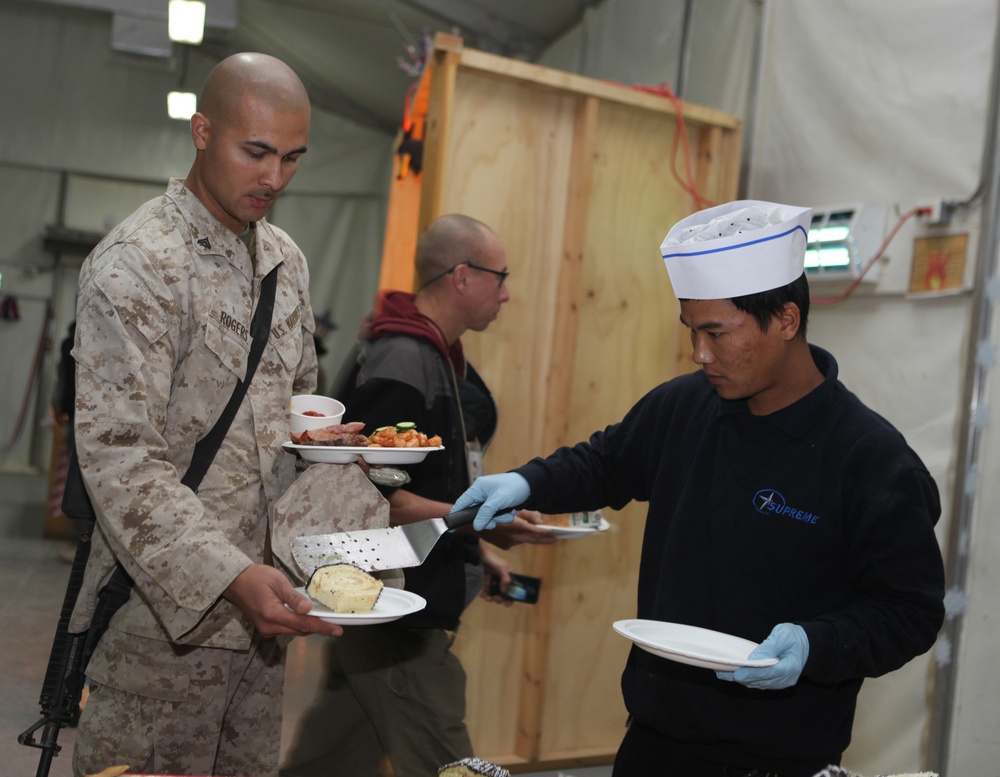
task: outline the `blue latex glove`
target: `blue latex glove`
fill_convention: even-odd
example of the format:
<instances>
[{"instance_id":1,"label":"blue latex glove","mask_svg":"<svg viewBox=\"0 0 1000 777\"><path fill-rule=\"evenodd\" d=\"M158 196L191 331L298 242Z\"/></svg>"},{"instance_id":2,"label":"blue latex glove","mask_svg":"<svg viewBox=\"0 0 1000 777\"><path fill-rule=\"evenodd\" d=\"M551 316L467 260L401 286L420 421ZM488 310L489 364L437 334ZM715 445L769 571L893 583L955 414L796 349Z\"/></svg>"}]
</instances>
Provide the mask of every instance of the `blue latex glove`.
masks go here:
<instances>
[{"instance_id":1,"label":"blue latex glove","mask_svg":"<svg viewBox=\"0 0 1000 777\"><path fill-rule=\"evenodd\" d=\"M751 688L775 690L790 687L796 684L805 666L809 652L809 640L803 628L795 624L782 623L775 626L771 633L747 658L751 659L778 658L778 663L770 666L762 667L738 667L734 672L716 672L719 679L736 682Z\"/></svg>"},{"instance_id":2,"label":"blue latex glove","mask_svg":"<svg viewBox=\"0 0 1000 777\"><path fill-rule=\"evenodd\" d=\"M514 509L526 501L530 495L530 487L527 481L522 475L515 473L506 473L479 477L473 483L458 499L453 507L453 511L478 504L482 505L472 525L478 531L495 528L498 522L503 523L511 522L515 516Z\"/></svg>"}]
</instances>

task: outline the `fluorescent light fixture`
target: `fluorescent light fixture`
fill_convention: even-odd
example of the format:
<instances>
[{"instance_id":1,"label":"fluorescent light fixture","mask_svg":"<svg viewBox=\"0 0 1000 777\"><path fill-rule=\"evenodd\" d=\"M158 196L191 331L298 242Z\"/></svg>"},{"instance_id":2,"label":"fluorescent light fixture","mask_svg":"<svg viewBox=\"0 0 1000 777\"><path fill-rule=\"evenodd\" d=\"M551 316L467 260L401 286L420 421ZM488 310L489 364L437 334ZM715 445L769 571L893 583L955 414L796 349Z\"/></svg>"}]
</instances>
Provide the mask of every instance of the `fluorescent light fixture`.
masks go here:
<instances>
[{"instance_id":1,"label":"fluorescent light fixture","mask_svg":"<svg viewBox=\"0 0 1000 777\"><path fill-rule=\"evenodd\" d=\"M850 230L848 226L837 226L833 227L827 227L818 229L814 228L810 229L808 239L810 243L817 242L842 241L848 237Z\"/></svg>"},{"instance_id":2,"label":"fluorescent light fixture","mask_svg":"<svg viewBox=\"0 0 1000 777\"><path fill-rule=\"evenodd\" d=\"M844 207L825 209L814 209L810 227L804 266L810 280L829 279L852 279L858 276L867 262L876 252L884 236L886 212L884 208L861 204ZM862 279L866 281L877 281L879 267L875 264Z\"/></svg>"},{"instance_id":3,"label":"fluorescent light fixture","mask_svg":"<svg viewBox=\"0 0 1000 777\"><path fill-rule=\"evenodd\" d=\"M817 249L810 248L806 252L804 265L807 270L820 268L829 269L834 268L848 270L851 263L851 256L846 244L842 242L838 244L830 244L822 245Z\"/></svg>"},{"instance_id":4,"label":"fluorescent light fixture","mask_svg":"<svg viewBox=\"0 0 1000 777\"><path fill-rule=\"evenodd\" d=\"M197 45L203 41L206 12L206 4L200 0L169 0L168 25L168 33L171 40L176 42Z\"/></svg>"},{"instance_id":5,"label":"fluorescent light fixture","mask_svg":"<svg viewBox=\"0 0 1000 777\"><path fill-rule=\"evenodd\" d=\"M168 116L173 119L184 120L189 120L196 111L197 107L197 98L195 94L190 92L184 92L170 91L167 96Z\"/></svg>"}]
</instances>

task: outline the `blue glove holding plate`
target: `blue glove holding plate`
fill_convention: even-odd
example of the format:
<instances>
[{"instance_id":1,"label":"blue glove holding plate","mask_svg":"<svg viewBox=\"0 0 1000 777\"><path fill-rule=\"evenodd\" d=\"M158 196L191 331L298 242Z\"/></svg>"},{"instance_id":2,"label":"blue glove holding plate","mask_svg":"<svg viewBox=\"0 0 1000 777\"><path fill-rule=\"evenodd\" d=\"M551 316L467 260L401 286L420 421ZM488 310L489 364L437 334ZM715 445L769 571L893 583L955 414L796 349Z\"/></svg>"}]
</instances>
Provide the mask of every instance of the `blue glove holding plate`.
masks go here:
<instances>
[{"instance_id":1,"label":"blue glove holding plate","mask_svg":"<svg viewBox=\"0 0 1000 777\"><path fill-rule=\"evenodd\" d=\"M739 667L732 672L716 672L719 679L736 682L751 688L770 690L787 688L796 684L803 670L809 655L809 641L803 627L789 623L777 624L768 637L749 654L748 659L778 658L778 663L764 667Z\"/></svg>"},{"instance_id":2,"label":"blue glove holding plate","mask_svg":"<svg viewBox=\"0 0 1000 777\"><path fill-rule=\"evenodd\" d=\"M511 522L515 516L515 509L530 497L530 487L527 481L522 475L515 473L506 473L477 477L473 484L457 499L452 512L478 504L482 504L472 526L478 531L495 528L497 524Z\"/></svg>"}]
</instances>

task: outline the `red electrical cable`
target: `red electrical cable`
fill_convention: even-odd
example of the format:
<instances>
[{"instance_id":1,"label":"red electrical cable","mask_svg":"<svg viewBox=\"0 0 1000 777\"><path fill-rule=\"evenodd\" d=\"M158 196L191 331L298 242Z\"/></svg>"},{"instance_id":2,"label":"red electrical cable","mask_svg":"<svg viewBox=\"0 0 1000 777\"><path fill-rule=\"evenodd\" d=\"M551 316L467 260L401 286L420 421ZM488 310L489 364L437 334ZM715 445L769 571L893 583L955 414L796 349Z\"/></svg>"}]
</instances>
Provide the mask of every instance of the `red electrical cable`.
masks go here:
<instances>
[{"instance_id":1,"label":"red electrical cable","mask_svg":"<svg viewBox=\"0 0 1000 777\"><path fill-rule=\"evenodd\" d=\"M677 129L674 136L672 154L672 171L675 178L681 185L694 199L696 210L701 210L715 204L703 196L698 192L693 173L690 147L685 124L683 118L683 101L674 95L668 86L666 95L675 106ZM688 181L686 184L680 177L676 169L676 162L678 143L679 138L683 143L685 168Z\"/></svg>"},{"instance_id":2,"label":"red electrical cable","mask_svg":"<svg viewBox=\"0 0 1000 777\"><path fill-rule=\"evenodd\" d=\"M608 82L647 93L665 97L670 100L674 107L677 128L673 138L671 152L671 173L683 190L693 197L696 211L716 204L698 192L693 173L690 146L683 117L683 101L674 94L670 86L665 82L655 87L639 85L629 86L620 82L608 80ZM688 181L683 180L677 169L677 154L680 143L683 143L685 171Z\"/></svg>"},{"instance_id":3,"label":"red electrical cable","mask_svg":"<svg viewBox=\"0 0 1000 777\"><path fill-rule=\"evenodd\" d=\"M902 215L876 252L866 263L856 278L838 295L831 297L810 297L810 303L815 304L834 304L847 298L860 283L865 275L882 255L903 224L912 217L919 214L929 215L932 211L928 206L914 208Z\"/></svg>"}]
</instances>

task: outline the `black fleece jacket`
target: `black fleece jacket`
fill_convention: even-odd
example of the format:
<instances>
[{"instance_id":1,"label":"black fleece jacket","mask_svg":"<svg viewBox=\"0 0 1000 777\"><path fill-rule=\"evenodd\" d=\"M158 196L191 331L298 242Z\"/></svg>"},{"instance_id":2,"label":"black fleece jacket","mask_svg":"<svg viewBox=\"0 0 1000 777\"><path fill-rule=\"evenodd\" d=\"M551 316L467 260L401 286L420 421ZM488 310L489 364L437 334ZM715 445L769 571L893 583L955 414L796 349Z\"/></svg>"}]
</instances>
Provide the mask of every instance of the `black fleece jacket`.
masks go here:
<instances>
[{"instance_id":1,"label":"black fleece jacket","mask_svg":"<svg viewBox=\"0 0 1000 777\"><path fill-rule=\"evenodd\" d=\"M934 526L941 512L937 488L928 471L897 430L839 383L836 362L829 353L812 346L812 355L826 379L812 393L770 416L752 416L744 401L722 401L701 373L683 376L657 387L638 402L621 422L593 435L590 440L519 468L532 487L528 507L550 513L621 506L632 500L649 501L638 582L637 617L705 627L761 642L780 621L801 624L808 636L811 650L802 677L793 688L765 692L718 679L713 671L668 661L633 647L621 680L626 705L635 720L711 759L792 774L812 774L838 759L850 740L856 698L863 679L892 671L930 648L943 621L944 571Z\"/></svg>"},{"instance_id":2,"label":"black fleece jacket","mask_svg":"<svg viewBox=\"0 0 1000 777\"><path fill-rule=\"evenodd\" d=\"M451 367L431 342L402 333L362 343L357 366L341 399L346 406L345 421L363 421L367 432L403 421L413 421L420 432L441 436L446 450L429 454L422 463L405 467L412 480L405 489L427 498L452 504L469 485L463 425L454 391L457 384L464 416L464 427L469 439L478 441L485 450L497 428L497 410L491 394L471 365L466 365L465 374L452 376ZM405 588L426 598L426 609L395 622L400 627L457 629L466 601L465 563L479 563L478 535L455 532L443 535L424 564L404 570Z\"/></svg>"}]
</instances>

